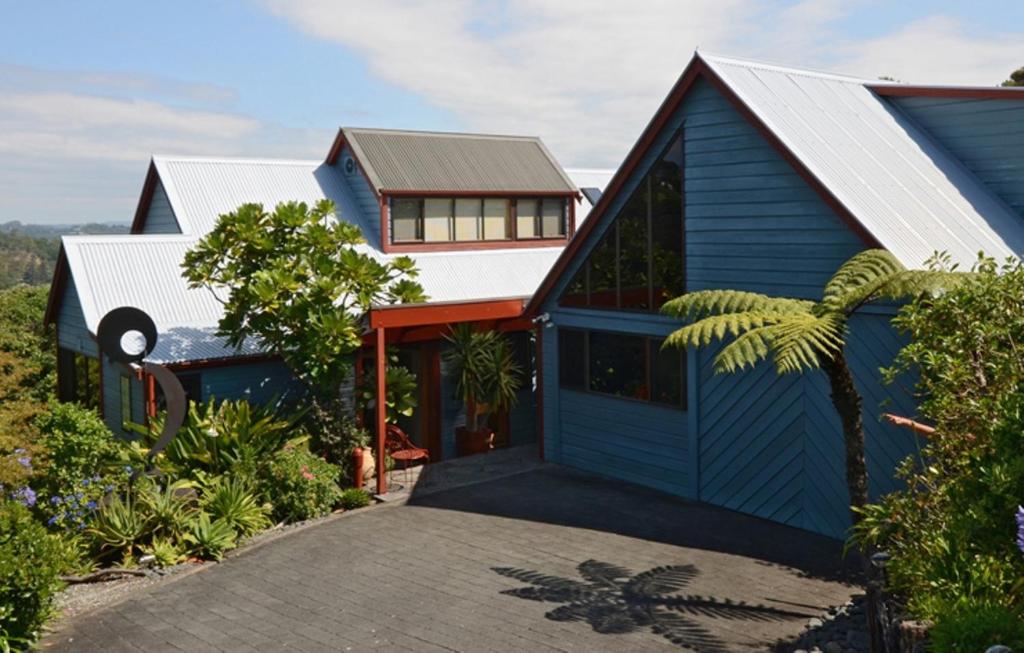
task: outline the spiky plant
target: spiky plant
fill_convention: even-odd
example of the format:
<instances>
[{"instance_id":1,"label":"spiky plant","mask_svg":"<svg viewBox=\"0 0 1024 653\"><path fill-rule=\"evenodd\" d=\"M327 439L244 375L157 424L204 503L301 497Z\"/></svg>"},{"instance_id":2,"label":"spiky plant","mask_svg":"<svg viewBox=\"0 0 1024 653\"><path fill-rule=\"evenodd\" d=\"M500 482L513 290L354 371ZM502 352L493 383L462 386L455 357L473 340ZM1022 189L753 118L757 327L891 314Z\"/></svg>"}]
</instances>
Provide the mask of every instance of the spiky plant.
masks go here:
<instances>
[{"instance_id":1,"label":"spiky plant","mask_svg":"<svg viewBox=\"0 0 1024 653\"><path fill-rule=\"evenodd\" d=\"M965 278L941 255L929 260L929 270L907 270L888 250L872 249L857 254L844 263L826 284L821 301L817 302L731 290L708 290L685 294L666 303L661 310L666 314L695 321L677 330L666 339L665 345L683 348L705 346L717 340L732 339L716 356L714 367L716 373L737 372L767 359L773 362L779 374L822 370L830 381L832 402L841 419L846 453L846 476L854 524L859 520L859 509L868 503L868 481L864 449L864 434L861 414L862 400L844 355L848 319L865 304L880 299L900 300L952 286Z\"/></svg>"}]
</instances>

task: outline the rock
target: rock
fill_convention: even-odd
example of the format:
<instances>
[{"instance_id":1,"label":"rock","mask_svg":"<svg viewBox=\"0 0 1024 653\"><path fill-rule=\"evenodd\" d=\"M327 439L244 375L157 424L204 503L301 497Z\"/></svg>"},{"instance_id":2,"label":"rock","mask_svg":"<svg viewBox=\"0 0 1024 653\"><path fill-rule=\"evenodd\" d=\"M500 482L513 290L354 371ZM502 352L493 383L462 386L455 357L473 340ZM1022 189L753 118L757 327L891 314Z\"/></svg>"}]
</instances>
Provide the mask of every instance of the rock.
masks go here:
<instances>
[{"instance_id":1,"label":"rock","mask_svg":"<svg viewBox=\"0 0 1024 653\"><path fill-rule=\"evenodd\" d=\"M870 641L869 635L863 631L855 630L849 630L846 635L846 644L858 650L865 650L869 647Z\"/></svg>"},{"instance_id":2,"label":"rock","mask_svg":"<svg viewBox=\"0 0 1024 653\"><path fill-rule=\"evenodd\" d=\"M814 629L822 627L823 623L822 619L816 618L811 618L807 623L807 629Z\"/></svg>"},{"instance_id":3,"label":"rock","mask_svg":"<svg viewBox=\"0 0 1024 653\"><path fill-rule=\"evenodd\" d=\"M834 641L830 641L823 646L822 653L844 653L842 645Z\"/></svg>"}]
</instances>

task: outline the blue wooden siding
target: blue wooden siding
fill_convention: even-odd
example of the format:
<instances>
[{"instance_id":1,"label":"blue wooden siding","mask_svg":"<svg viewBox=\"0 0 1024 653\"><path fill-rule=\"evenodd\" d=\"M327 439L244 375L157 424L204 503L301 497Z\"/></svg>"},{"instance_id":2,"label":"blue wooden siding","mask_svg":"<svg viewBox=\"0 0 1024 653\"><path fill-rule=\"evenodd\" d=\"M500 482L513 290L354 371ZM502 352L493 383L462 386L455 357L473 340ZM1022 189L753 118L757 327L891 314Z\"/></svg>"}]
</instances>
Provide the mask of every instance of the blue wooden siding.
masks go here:
<instances>
[{"instance_id":1,"label":"blue wooden siding","mask_svg":"<svg viewBox=\"0 0 1024 653\"><path fill-rule=\"evenodd\" d=\"M103 411L104 421L113 433L122 437L136 437L132 433L122 428L121 383L121 377L126 374L124 367L103 356ZM142 382L132 373L128 378L131 385L131 414L127 420L138 424L145 423L144 387Z\"/></svg>"},{"instance_id":2,"label":"blue wooden siding","mask_svg":"<svg viewBox=\"0 0 1024 653\"><path fill-rule=\"evenodd\" d=\"M357 166L351 174L344 171L345 160L352 156L351 151L347 145L342 148L337 164L344 172L344 177L354 198L362 213L365 239L372 245L381 246L380 217L380 210L378 200L373 190L365 177Z\"/></svg>"},{"instance_id":3,"label":"blue wooden siding","mask_svg":"<svg viewBox=\"0 0 1024 653\"><path fill-rule=\"evenodd\" d=\"M649 403L559 388L557 371L558 351L557 327L544 329L543 361L544 367L545 458L549 460L688 497L697 496L691 477L692 451L694 444L690 436L686 412ZM606 312L578 309L563 309L552 313L552 323L561 326L662 337L675 328L674 322L661 316Z\"/></svg>"},{"instance_id":4,"label":"blue wooden siding","mask_svg":"<svg viewBox=\"0 0 1024 653\"><path fill-rule=\"evenodd\" d=\"M182 232L174 213L162 182L158 180L151 199L142 227L142 233L149 234L175 234Z\"/></svg>"},{"instance_id":5,"label":"blue wooden siding","mask_svg":"<svg viewBox=\"0 0 1024 653\"><path fill-rule=\"evenodd\" d=\"M688 355L689 403L687 413L558 388L557 327L544 331L544 395L545 453L548 459L841 538L849 523L843 442L838 418L831 403L827 381L821 373L779 376L769 364L730 376L712 374L713 347ZM560 308L556 299L669 140L684 126L687 290L730 288L819 300L821 288L838 266L865 246L766 141L708 84L698 81L611 205L596 232L563 274L546 306L553 324L663 336L679 324L660 316ZM847 355L863 397L872 493L876 496L897 486L893 473L896 463L917 448L911 434L879 421L880 402L891 401L886 410L913 415L915 403L904 388L881 386L879 368L890 364L901 343L889 324L890 310L879 310L853 318Z\"/></svg>"},{"instance_id":6,"label":"blue wooden siding","mask_svg":"<svg viewBox=\"0 0 1024 653\"><path fill-rule=\"evenodd\" d=\"M93 357L98 356L98 349L94 338L87 327L83 311L78 296L73 277L69 274L56 320L59 342L58 346Z\"/></svg>"},{"instance_id":7,"label":"blue wooden siding","mask_svg":"<svg viewBox=\"0 0 1024 653\"><path fill-rule=\"evenodd\" d=\"M893 97L888 99L922 126L943 146L958 158L987 186L1024 218L1024 102L1017 100L968 99L919 97Z\"/></svg>"},{"instance_id":8,"label":"blue wooden siding","mask_svg":"<svg viewBox=\"0 0 1024 653\"><path fill-rule=\"evenodd\" d=\"M214 397L218 400L244 398L255 404L264 404L276 399L294 399L301 395L302 389L301 385L292 375L289 369L281 361L266 361L246 364L237 364L218 367L205 368L199 372L202 397L204 401Z\"/></svg>"}]
</instances>

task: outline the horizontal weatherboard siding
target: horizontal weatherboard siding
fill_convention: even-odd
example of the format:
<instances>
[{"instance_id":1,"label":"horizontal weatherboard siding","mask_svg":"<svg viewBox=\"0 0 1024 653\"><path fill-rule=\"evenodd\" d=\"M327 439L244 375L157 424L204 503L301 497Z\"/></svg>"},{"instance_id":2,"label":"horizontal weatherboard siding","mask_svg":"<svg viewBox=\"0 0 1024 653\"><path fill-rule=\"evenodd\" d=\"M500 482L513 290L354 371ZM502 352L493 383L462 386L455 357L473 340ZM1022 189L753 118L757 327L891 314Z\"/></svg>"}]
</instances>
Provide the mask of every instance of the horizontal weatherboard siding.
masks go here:
<instances>
[{"instance_id":1,"label":"horizontal weatherboard siding","mask_svg":"<svg viewBox=\"0 0 1024 653\"><path fill-rule=\"evenodd\" d=\"M893 97L888 99L926 129L938 142L955 156L993 192L1024 218L1024 100L971 99L923 97Z\"/></svg>"},{"instance_id":2,"label":"horizontal weatherboard siding","mask_svg":"<svg viewBox=\"0 0 1024 653\"><path fill-rule=\"evenodd\" d=\"M176 219L171 205L162 182L157 180L142 228L142 234L175 234L182 232Z\"/></svg>"}]
</instances>

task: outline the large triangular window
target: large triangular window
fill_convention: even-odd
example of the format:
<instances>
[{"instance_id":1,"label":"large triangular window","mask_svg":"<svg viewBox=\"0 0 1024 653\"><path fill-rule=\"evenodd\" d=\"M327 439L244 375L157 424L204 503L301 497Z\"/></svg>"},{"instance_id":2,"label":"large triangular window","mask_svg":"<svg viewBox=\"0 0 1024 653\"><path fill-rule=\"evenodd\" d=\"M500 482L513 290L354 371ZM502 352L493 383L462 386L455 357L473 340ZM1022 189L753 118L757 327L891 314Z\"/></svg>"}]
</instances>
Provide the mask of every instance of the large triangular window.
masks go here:
<instances>
[{"instance_id":1,"label":"large triangular window","mask_svg":"<svg viewBox=\"0 0 1024 653\"><path fill-rule=\"evenodd\" d=\"M685 292L685 242L683 196L683 138L681 133L673 141L638 186L560 297L560 306L623 310L655 311L668 300Z\"/></svg>"}]
</instances>

